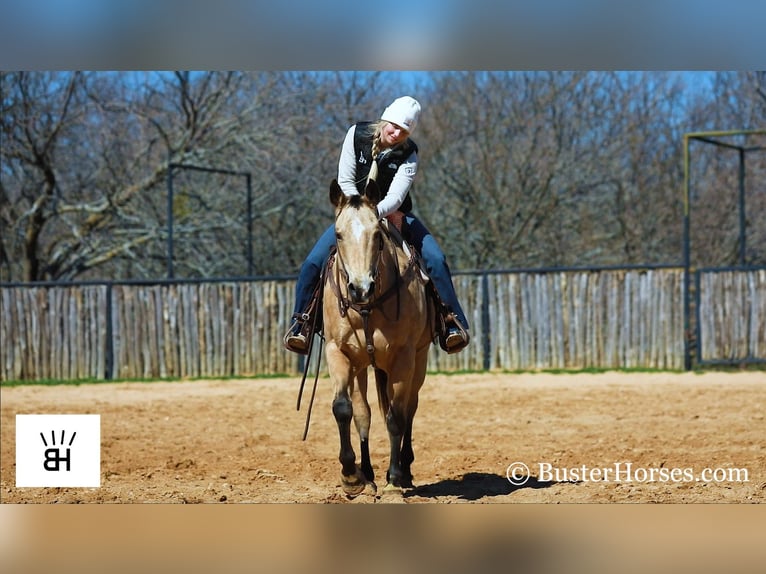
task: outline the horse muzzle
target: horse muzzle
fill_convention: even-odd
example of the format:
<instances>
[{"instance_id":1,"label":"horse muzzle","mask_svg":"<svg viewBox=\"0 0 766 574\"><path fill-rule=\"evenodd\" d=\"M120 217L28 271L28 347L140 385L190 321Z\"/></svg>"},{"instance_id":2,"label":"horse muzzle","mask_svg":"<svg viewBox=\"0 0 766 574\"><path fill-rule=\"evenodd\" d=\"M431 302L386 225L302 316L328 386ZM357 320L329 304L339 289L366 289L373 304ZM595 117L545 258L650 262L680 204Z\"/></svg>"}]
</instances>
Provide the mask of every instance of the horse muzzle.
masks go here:
<instances>
[{"instance_id":1,"label":"horse muzzle","mask_svg":"<svg viewBox=\"0 0 766 574\"><path fill-rule=\"evenodd\" d=\"M348 288L349 299L356 304L366 304L371 302L375 289L375 284L374 280L368 279L369 280L355 282L349 281L347 286Z\"/></svg>"}]
</instances>

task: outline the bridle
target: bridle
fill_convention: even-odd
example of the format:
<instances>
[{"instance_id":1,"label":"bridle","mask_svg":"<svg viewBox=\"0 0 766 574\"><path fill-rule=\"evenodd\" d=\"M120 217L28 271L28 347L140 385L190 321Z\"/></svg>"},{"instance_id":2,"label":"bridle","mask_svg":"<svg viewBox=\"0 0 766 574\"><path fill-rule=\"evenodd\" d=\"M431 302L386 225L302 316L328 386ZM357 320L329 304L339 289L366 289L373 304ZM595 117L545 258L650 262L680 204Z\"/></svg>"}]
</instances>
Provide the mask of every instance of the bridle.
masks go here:
<instances>
[{"instance_id":1,"label":"bridle","mask_svg":"<svg viewBox=\"0 0 766 574\"><path fill-rule=\"evenodd\" d=\"M378 224L382 232L373 272L373 278L377 278L380 273L380 266L386 242L384 238L389 238L388 244L390 248L391 259L394 263L395 279L383 292L379 293L377 281L372 295L367 303L358 303L351 300L348 296L344 295L340 287L340 279L342 274L348 281L348 275L345 264L339 250L335 249L335 256L328 258L326 278L337 300L341 317L346 317L350 308L362 316L366 349L373 367L376 368L372 335L369 325L369 318L372 312L393 296L396 295L397 303L395 320L399 320L400 312L400 288L407 276L418 267L412 250L405 271L400 273L397 261L394 242L390 241L391 233L380 220Z\"/></svg>"}]
</instances>

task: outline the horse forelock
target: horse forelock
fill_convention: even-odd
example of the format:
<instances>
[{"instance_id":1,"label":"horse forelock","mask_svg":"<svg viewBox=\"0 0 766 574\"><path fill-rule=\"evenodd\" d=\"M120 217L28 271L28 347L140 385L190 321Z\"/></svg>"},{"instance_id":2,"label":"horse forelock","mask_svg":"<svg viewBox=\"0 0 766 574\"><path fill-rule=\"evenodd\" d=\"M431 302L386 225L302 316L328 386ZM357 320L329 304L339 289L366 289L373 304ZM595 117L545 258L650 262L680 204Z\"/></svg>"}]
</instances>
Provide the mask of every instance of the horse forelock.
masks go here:
<instances>
[{"instance_id":1,"label":"horse forelock","mask_svg":"<svg viewBox=\"0 0 766 574\"><path fill-rule=\"evenodd\" d=\"M365 205L364 197L360 195L353 195L348 198L348 206L357 209Z\"/></svg>"},{"instance_id":2,"label":"horse forelock","mask_svg":"<svg viewBox=\"0 0 766 574\"><path fill-rule=\"evenodd\" d=\"M377 219L377 212L376 207L363 196L356 195L346 197L346 199L336 210L336 226L341 215L342 214L359 214L363 213L363 210L368 209L373 213L375 222Z\"/></svg>"}]
</instances>

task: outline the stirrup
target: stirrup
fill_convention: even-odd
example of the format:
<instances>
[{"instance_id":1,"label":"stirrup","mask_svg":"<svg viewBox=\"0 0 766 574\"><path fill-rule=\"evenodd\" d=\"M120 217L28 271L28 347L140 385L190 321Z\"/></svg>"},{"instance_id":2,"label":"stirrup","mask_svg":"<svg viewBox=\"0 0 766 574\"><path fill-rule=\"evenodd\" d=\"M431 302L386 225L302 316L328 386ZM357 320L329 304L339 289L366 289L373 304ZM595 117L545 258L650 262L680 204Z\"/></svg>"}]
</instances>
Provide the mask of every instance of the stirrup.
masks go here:
<instances>
[{"instance_id":1,"label":"stirrup","mask_svg":"<svg viewBox=\"0 0 766 574\"><path fill-rule=\"evenodd\" d=\"M293 316L294 321L283 337L283 343L285 348L289 351L299 354L304 355L308 354L309 343L310 317L309 313L297 314Z\"/></svg>"},{"instance_id":2,"label":"stirrup","mask_svg":"<svg viewBox=\"0 0 766 574\"><path fill-rule=\"evenodd\" d=\"M467 330L457 318L453 312L442 316L442 328L439 334L439 342L442 349L449 354L453 354L461 351L470 343L470 336Z\"/></svg>"}]
</instances>

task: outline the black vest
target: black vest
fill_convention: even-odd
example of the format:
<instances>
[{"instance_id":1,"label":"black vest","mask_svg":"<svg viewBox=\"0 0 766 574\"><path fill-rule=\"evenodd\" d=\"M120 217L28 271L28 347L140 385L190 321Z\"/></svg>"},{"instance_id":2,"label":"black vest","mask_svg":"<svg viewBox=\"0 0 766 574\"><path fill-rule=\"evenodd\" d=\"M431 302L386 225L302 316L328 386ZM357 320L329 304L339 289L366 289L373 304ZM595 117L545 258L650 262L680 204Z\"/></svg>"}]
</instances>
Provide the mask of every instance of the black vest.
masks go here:
<instances>
[{"instance_id":1,"label":"black vest","mask_svg":"<svg viewBox=\"0 0 766 574\"><path fill-rule=\"evenodd\" d=\"M364 189L372 163L372 142L373 136L368 129L372 122L361 122L356 124L354 136L354 148L356 160L356 185L360 194L364 194ZM394 176L399 167L409 158L412 153L418 151L417 145L409 137L404 143L388 151L383 158L378 160L378 175L376 179L384 198L387 194ZM412 202L409 192L398 209L406 214L412 211Z\"/></svg>"}]
</instances>

